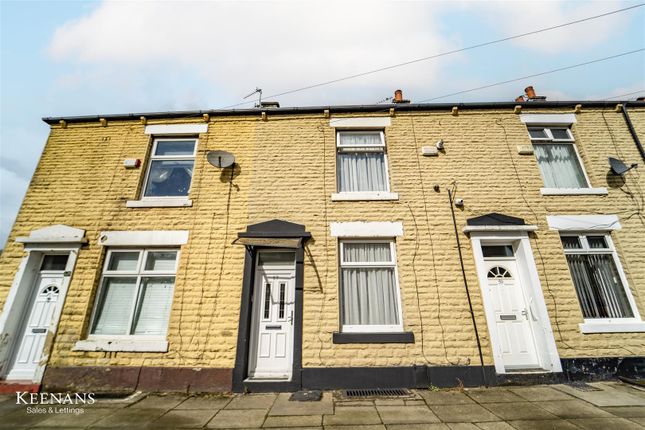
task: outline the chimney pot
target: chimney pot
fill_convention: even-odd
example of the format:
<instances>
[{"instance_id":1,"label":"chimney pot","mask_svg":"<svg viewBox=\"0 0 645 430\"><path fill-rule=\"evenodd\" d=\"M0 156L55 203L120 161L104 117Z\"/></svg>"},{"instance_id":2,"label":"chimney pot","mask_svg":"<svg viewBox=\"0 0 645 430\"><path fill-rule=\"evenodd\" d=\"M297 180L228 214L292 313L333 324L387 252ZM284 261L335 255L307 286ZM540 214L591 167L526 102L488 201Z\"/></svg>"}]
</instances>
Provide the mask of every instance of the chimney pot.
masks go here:
<instances>
[{"instance_id":1,"label":"chimney pot","mask_svg":"<svg viewBox=\"0 0 645 430\"><path fill-rule=\"evenodd\" d=\"M515 102L523 102L525 101L524 96L518 96L515 100Z\"/></svg>"},{"instance_id":2,"label":"chimney pot","mask_svg":"<svg viewBox=\"0 0 645 430\"><path fill-rule=\"evenodd\" d=\"M397 89L394 93L394 102L398 103L402 102L403 98L402 90L401 89Z\"/></svg>"},{"instance_id":3,"label":"chimney pot","mask_svg":"<svg viewBox=\"0 0 645 430\"><path fill-rule=\"evenodd\" d=\"M535 98L536 96L536 94L533 87L531 86L527 86L524 90L529 99Z\"/></svg>"}]
</instances>

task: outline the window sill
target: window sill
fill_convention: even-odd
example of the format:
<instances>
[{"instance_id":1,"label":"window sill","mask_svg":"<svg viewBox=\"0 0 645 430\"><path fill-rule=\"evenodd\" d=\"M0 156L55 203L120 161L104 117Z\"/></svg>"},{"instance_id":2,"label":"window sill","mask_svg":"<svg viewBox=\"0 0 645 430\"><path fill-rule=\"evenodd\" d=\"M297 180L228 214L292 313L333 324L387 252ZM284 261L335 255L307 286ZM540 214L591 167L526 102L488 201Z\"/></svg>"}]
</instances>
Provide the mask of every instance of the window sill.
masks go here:
<instances>
[{"instance_id":1,"label":"window sill","mask_svg":"<svg viewBox=\"0 0 645 430\"><path fill-rule=\"evenodd\" d=\"M334 193L330 196L332 201L359 201L382 200L399 200L398 193L384 192L346 192Z\"/></svg>"},{"instance_id":2,"label":"window sill","mask_svg":"<svg viewBox=\"0 0 645 430\"><path fill-rule=\"evenodd\" d=\"M164 340L144 340L140 338L130 340L120 339L92 339L77 341L72 350L77 351L127 352L168 352L168 341Z\"/></svg>"},{"instance_id":3,"label":"window sill","mask_svg":"<svg viewBox=\"0 0 645 430\"><path fill-rule=\"evenodd\" d=\"M126 202L126 207L131 208L138 208L161 207L192 207L192 200L185 198L161 198L159 199L153 199L131 200Z\"/></svg>"},{"instance_id":4,"label":"window sill","mask_svg":"<svg viewBox=\"0 0 645 430\"><path fill-rule=\"evenodd\" d=\"M579 328L583 334L602 333L626 333L645 332L645 322L641 321L637 321L621 322L618 321L614 322L592 322L579 324Z\"/></svg>"},{"instance_id":5,"label":"window sill","mask_svg":"<svg viewBox=\"0 0 645 430\"><path fill-rule=\"evenodd\" d=\"M542 195L607 195L608 193L607 188L541 188L540 191Z\"/></svg>"},{"instance_id":6,"label":"window sill","mask_svg":"<svg viewBox=\"0 0 645 430\"><path fill-rule=\"evenodd\" d=\"M361 333L333 332L333 344L340 344L371 343L414 343L414 333L412 332L373 333Z\"/></svg>"}]
</instances>

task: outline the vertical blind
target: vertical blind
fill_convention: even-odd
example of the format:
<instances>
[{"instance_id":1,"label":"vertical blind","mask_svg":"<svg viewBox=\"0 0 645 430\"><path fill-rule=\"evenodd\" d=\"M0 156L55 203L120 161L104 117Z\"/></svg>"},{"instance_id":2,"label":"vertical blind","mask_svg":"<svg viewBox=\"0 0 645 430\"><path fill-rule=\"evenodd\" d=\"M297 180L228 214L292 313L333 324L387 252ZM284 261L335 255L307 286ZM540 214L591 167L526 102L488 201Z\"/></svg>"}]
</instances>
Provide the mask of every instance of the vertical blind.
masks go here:
<instances>
[{"instance_id":1,"label":"vertical blind","mask_svg":"<svg viewBox=\"0 0 645 430\"><path fill-rule=\"evenodd\" d=\"M582 309L584 318L625 318L634 317L630 306L613 258L612 254L568 254L567 260Z\"/></svg>"},{"instance_id":2,"label":"vertical blind","mask_svg":"<svg viewBox=\"0 0 645 430\"><path fill-rule=\"evenodd\" d=\"M545 187L550 188L587 188L588 185L574 148L572 144L541 144L533 145L538 164L544 180Z\"/></svg>"},{"instance_id":3,"label":"vertical blind","mask_svg":"<svg viewBox=\"0 0 645 430\"><path fill-rule=\"evenodd\" d=\"M343 325L400 325L400 318L398 312L398 295L394 267L386 265L391 263L392 257L389 243L344 243L343 263L370 263L375 265L368 267L341 267L342 302L341 317ZM384 267L378 267L378 263L382 263Z\"/></svg>"}]
</instances>

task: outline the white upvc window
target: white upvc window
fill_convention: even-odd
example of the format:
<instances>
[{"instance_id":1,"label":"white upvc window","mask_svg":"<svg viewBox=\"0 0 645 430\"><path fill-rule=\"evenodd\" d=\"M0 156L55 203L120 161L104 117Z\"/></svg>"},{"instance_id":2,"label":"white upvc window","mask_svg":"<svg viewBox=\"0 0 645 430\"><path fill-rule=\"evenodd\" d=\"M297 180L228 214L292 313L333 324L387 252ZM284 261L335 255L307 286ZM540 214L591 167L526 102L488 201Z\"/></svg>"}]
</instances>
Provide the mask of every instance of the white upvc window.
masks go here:
<instances>
[{"instance_id":1,"label":"white upvc window","mask_svg":"<svg viewBox=\"0 0 645 430\"><path fill-rule=\"evenodd\" d=\"M587 329L596 324L606 325L613 323L619 324L624 323L641 322L640 317L616 251L610 234L599 232L564 233L560 234L562 243Z\"/></svg>"},{"instance_id":2,"label":"white upvc window","mask_svg":"<svg viewBox=\"0 0 645 430\"><path fill-rule=\"evenodd\" d=\"M528 132L531 139L538 164L546 189L570 189L574 190L590 188L590 184L579 157L571 130L567 127L556 127L528 126Z\"/></svg>"},{"instance_id":3,"label":"white upvc window","mask_svg":"<svg viewBox=\"0 0 645 430\"><path fill-rule=\"evenodd\" d=\"M187 137L159 137L154 139L151 154L141 195L142 200L187 197L190 189L194 167L198 139Z\"/></svg>"},{"instance_id":4,"label":"white upvc window","mask_svg":"<svg viewBox=\"0 0 645 430\"><path fill-rule=\"evenodd\" d=\"M154 338L165 338L172 303L179 253L178 249L135 249L125 248L123 249L109 249L106 256L102 276L93 314L89 339L98 339L107 337L111 339Z\"/></svg>"},{"instance_id":5,"label":"white upvc window","mask_svg":"<svg viewBox=\"0 0 645 430\"><path fill-rule=\"evenodd\" d=\"M385 192L390 192L388 172L385 139L383 131L337 131L337 193Z\"/></svg>"},{"instance_id":6,"label":"white upvc window","mask_svg":"<svg viewBox=\"0 0 645 430\"><path fill-rule=\"evenodd\" d=\"M399 332L403 330L400 294L396 261L396 250L394 240L341 240L340 245L340 299L341 307L340 312L341 332Z\"/></svg>"}]
</instances>

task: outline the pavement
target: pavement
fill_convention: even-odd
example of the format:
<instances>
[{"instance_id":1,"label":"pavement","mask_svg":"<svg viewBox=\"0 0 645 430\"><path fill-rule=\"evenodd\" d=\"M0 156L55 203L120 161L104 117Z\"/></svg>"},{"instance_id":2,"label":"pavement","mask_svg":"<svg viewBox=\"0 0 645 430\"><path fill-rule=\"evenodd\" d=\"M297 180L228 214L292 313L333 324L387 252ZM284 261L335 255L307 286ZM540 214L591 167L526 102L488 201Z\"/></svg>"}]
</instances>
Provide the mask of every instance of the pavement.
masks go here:
<instances>
[{"instance_id":1,"label":"pavement","mask_svg":"<svg viewBox=\"0 0 645 430\"><path fill-rule=\"evenodd\" d=\"M290 393L195 395L136 393L124 399L99 399L92 405L16 405L16 396L0 396L0 429L180 429L273 429L378 430L387 429L414 430L418 429L441 430L580 430L645 429L645 390L618 382L598 382L579 387L567 385L548 385L520 387L504 387L451 390L412 390L409 396L395 397L346 398L341 391L324 392L320 401L290 401Z\"/></svg>"}]
</instances>

